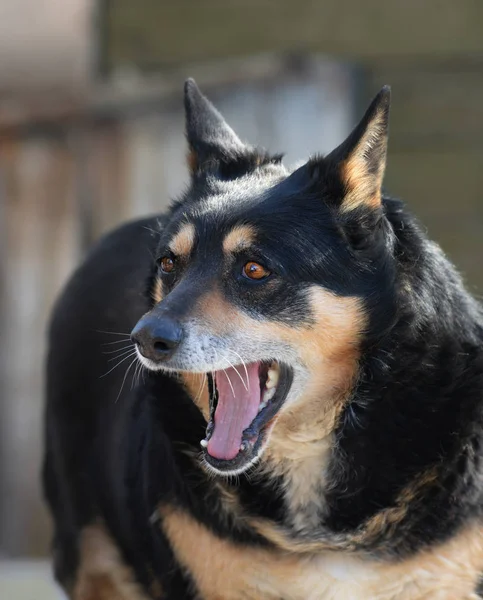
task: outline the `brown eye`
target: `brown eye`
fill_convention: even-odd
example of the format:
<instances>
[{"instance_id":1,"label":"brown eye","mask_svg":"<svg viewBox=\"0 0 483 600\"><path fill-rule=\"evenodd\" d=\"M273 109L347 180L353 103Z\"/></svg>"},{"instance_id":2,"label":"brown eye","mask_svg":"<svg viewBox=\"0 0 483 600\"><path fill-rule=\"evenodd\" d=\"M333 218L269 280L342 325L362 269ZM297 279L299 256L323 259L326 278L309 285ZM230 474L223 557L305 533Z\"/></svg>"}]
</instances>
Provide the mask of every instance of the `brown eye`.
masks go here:
<instances>
[{"instance_id":1,"label":"brown eye","mask_svg":"<svg viewBox=\"0 0 483 600\"><path fill-rule=\"evenodd\" d=\"M258 263L251 261L245 264L243 268L243 275L248 278L254 280L260 280L265 278L269 276L270 272L264 267Z\"/></svg>"},{"instance_id":2,"label":"brown eye","mask_svg":"<svg viewBox=\"0 0 483 600\"><path fill-rule=\"evenodd\" d=\"M163 257L160 261L161 270L165 273L170 273L174 270L175 266L175 264L174 260L170 257Z\"/></svg>"}]
</instances>

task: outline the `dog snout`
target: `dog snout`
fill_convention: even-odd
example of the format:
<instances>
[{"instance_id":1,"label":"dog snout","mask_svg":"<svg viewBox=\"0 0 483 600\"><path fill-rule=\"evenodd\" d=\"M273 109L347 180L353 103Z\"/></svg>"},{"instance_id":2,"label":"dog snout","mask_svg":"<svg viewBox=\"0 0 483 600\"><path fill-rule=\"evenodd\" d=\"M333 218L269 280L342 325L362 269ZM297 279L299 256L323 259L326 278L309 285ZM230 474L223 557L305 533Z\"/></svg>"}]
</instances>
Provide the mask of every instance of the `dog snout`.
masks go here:
<instances>
[{"instance_id":1,"label":"dog snout","mask_svg":"<svg viewBox=\"0 0 483 600\"><path fill-rule=\"evenodd\" d=\"M136 325L131 334L131 339L137 346L143 356L155 362L159 362L168 359L173 355L183 339L183 330L179 322L171 318L146 315Z\"/></svg>"}]
</instances>

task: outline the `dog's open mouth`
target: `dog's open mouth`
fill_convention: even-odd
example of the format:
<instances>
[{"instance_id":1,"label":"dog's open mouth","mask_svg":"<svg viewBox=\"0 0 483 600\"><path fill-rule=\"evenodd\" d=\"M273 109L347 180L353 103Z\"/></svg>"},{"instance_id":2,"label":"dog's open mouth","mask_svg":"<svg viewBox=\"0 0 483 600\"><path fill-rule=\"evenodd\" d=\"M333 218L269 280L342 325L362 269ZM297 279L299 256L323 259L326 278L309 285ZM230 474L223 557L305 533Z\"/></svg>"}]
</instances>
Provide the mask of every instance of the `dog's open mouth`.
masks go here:
<instances>
[{"instance_id":1,"label":"dog's open mouth","mask_svg":"<svg viewBox=\"0 0 483 600\"><path fill-rule=\"evenodd\" d=\"M201 441L206 461L213 467L220 471L239 471L253 462L262 448L264 440L274 418L282 406L288 394L293 378L292 368L274 361L268 361L233 367L222 371L218 371L209 376L210 390L210 420L207 427L206 439Z\"/></svg>"}]
</instances>

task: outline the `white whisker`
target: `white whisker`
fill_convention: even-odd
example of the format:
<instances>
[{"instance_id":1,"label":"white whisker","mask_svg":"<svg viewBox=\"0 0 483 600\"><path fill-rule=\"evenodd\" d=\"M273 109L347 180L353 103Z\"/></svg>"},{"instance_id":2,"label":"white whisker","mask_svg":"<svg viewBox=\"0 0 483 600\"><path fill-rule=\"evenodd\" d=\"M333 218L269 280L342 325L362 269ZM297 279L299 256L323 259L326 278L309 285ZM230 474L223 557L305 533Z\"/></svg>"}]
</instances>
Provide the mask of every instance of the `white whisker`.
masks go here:
<instances>
[{"instance_id":1,"label":"white whisker","mask_svg":"<svg viewBox=\"0 0 483 600\"><path fill-rule=\"evenodd\" d=\"M102 346L106 345L110 345L117 344L125 343L129 340L125 339L120 339L122 340L117 340L109 342L103 343Z\"/></svg>"},{"instance_id":2,"label":"white whisker","mask_svg":"<svg viewBox=\"0 0 483 600\"><path fill-rule=\"evenodd\" d=\"M126 356L115 365L113 367L100 377L101 378L105 377L106 376L110 373L117 367L130 357L137 353L136 352L135 349L132 353Z\"/></svg>"},{"instance_id":3,"label":"white whisker","mask_svg":"<svg viewBox=\"0 0 483 600\"><path fill-rule=\"evenodd\" d=\"M133 364L138 360L137 356L136 355L135 357L131 363L129 365L125 372L121 386L121 387L115 401L116 404L122 392L126 378Z\"/></svg>"},{"instance_id":4,"label":"white whisker","mask_svg":"<svg viewBox=\"0 0 483 600\"><path fill-rule=\"evenodd\" d=\"M136 375L138 371L140 362L139 360L135 367L133 377L131 383L131 387L130 389L132 390L137 386L136 381Z\"/></svg>"},{"instance_id":5,"label":"white whisker","mask_svg":"<svg viewBox=\"0 0 483 600\"><path fill-rule=\"evenodd\" d=\"M140 360L139 363L139 368L137 372L137 381L136 386L140 385L141 381L141 377L143 373L144 367Z\"/></svg>"},{"instance_id":6,"label":"white whisker","mask_svg":"<svg viewBox=\"0 0 483 600\"><path fill-rule=\"evenodd\" d=\"M201 388L202 388L202 384L203 378L202 380L203 375L199 373L194 373L195 377L199 377L200 379L200 386L199 386L197 395L195 397L194 402L196 403L200 394Z\"/></svg>"},{"instance_id":7,"label":"white whisker","mask_svg":"<svg viewBox=\"0 0 483 600\"><path fill-rule=\"evenodd\" d=\"M131 334L129 333L115 332L111 331L99 330L95 330L96 332L110 335L114 335L123 336L129 338Z\"/></svg>"},{"instance_id":8,"label":"white whisker","mask_svg":"<svg viewBox=\"0 0 483 600\"><path fill-rule=\"evenodd\" d=\"M235 392L230 378L225 369L222 370L227 378L229 384L231 388L233 395L234 398L236 398Z\"/></svg>"},{"instance_id":9,"label":"white whisker","mask_svg":"<svg viewBox=\"0 0 483 600\"><path fill-rule=\"evenodd\" d=\"M141 382L141 376L142 378L143 383L145 383L145 368L142 362L140 360L139 362L139 366L137 383L138 386Z\"/></svg>"},{"instance_id":10,"label":"white whisker","mask_svg":"<svg viewBox=\"0 0 483 600\"><path fill-rule=\"evenodd\" d=\"M128 345L121 348L118 348L115 350L104 352L102 353L106 355L111 354L119 353L130 348L132 348L134 347L133 343Z\"/></svg>"},{"instance_id":11,"label":"white whisker","mask_svg":"<svg viewBox=\"0 0 483 600\"><path fill-rule=\"evenodd\" d=\"M137 379L136 386L139 386L141 382L141 377L143 370L144 367L142 363L139 360L139 368L137 372Z\"/></svg>"},{"instance_id":12,"label":"white whisker","mask_svg":"<svg viewBox=\"0 0 483 600\"><path fill-rule=\"evenodd\" d=\"M116 360L121 357L125 355L130 352L131 352L132 348L132 346L131 346L127 349L125 349L116 356L109 358L107 362L112 362L110 361Z\"/></svg>"},{"instance_id":13,"label":"white whisker","mask_svg":"<svg viewBox=\"0 0 483 600\"><path fill-rule=\"evenodd\" d=\"M232 391L234 399L235 397L236 399L236 395L230 378L225 369L222 369L227 379ZM218 353L215 349L215 361L217 361ZM226 359L222 356L222 358ZM227 362L229 362L228 360Z\"/></svg>"},{"instance_id":14,"label":"white whisker","mask_svg":"<svg viewBox=\"0 0 483 600\"><path fill-rule=\"evenodd\" d=\"M245 383L241 375L233 364L223 355L221 355L224 360L229 364L231 368L233 368L239 377L242 383L246 390L247 391L248 391L248 387Z\"/></svg>"},{"instance_id":15,"label":"white whisker","mask_svg":"<svg viewBox=\"0 0 483 600\"><path fill-rule=\"evenodd\" d=\"M247 388L249 385L249 377L247 367L245 362L243 358L235 351L231 349L228 349L229 351L233 353L240 359L245 371L247 382Z\"/></svg>"},{"instance_id":16,"label":"white whisker","mask_svg":"<svg viewBox=\"0 0 483 600\"><path fill-rule=\"evenodd\" d=\"M233 386L231 380L226 372L226 370L224 369L222 369L226 376L230 386L232 390L233 395L234 399L236 397ZM215 362L217 362L218 358L218 353L215 349ZM226 360L225 357L222 356L222 358ZM228 360L227 362L229 362Z\"/></svg>"},{"instance_id":17,"label":"white whisker","mask_svg":"<svg viewBox=\"0 0 483 600\"><path fill-rule=\"evenodd\" d=\"M201 381L198 393L194 401L195 403L196 404L200 399L202 395L203 391L207 379L207 375L205 372L204 374L200 374Z\"/></svg>"}]
</instances>

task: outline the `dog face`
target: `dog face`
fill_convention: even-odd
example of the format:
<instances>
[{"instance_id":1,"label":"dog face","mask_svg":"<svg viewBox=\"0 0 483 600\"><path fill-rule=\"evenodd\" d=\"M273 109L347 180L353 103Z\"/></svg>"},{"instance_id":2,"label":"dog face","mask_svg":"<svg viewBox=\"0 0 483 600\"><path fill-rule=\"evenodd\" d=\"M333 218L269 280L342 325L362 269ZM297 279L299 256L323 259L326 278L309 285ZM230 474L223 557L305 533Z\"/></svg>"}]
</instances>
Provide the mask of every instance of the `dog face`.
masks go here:
<instances>
[{"instance_id":1,"label":"dog face","mask_svg":"<svg viewBox=\"0 0 483 600\"><path fill-rule=\"evenodd\" d=\"M352 390L363 346L383 334L395 319L394 269L391 257L391 238L381 204L381 185L386 157L389 91L383 88L349 138L326 158L315 158L291 173L281 163L280 157L272 157L243 144L192 81L187 81L185 93L191 186L183 198L173 206L168 224L162 232L158 250L159 271L153 294L156 303L132 331L140 359L147 368L181 373L208 422L206 439L201 441L206 466L220 474L242 473L264 453L282 452L287 439L318 439L330 434Z\"/></svg>"}]
</instances>

